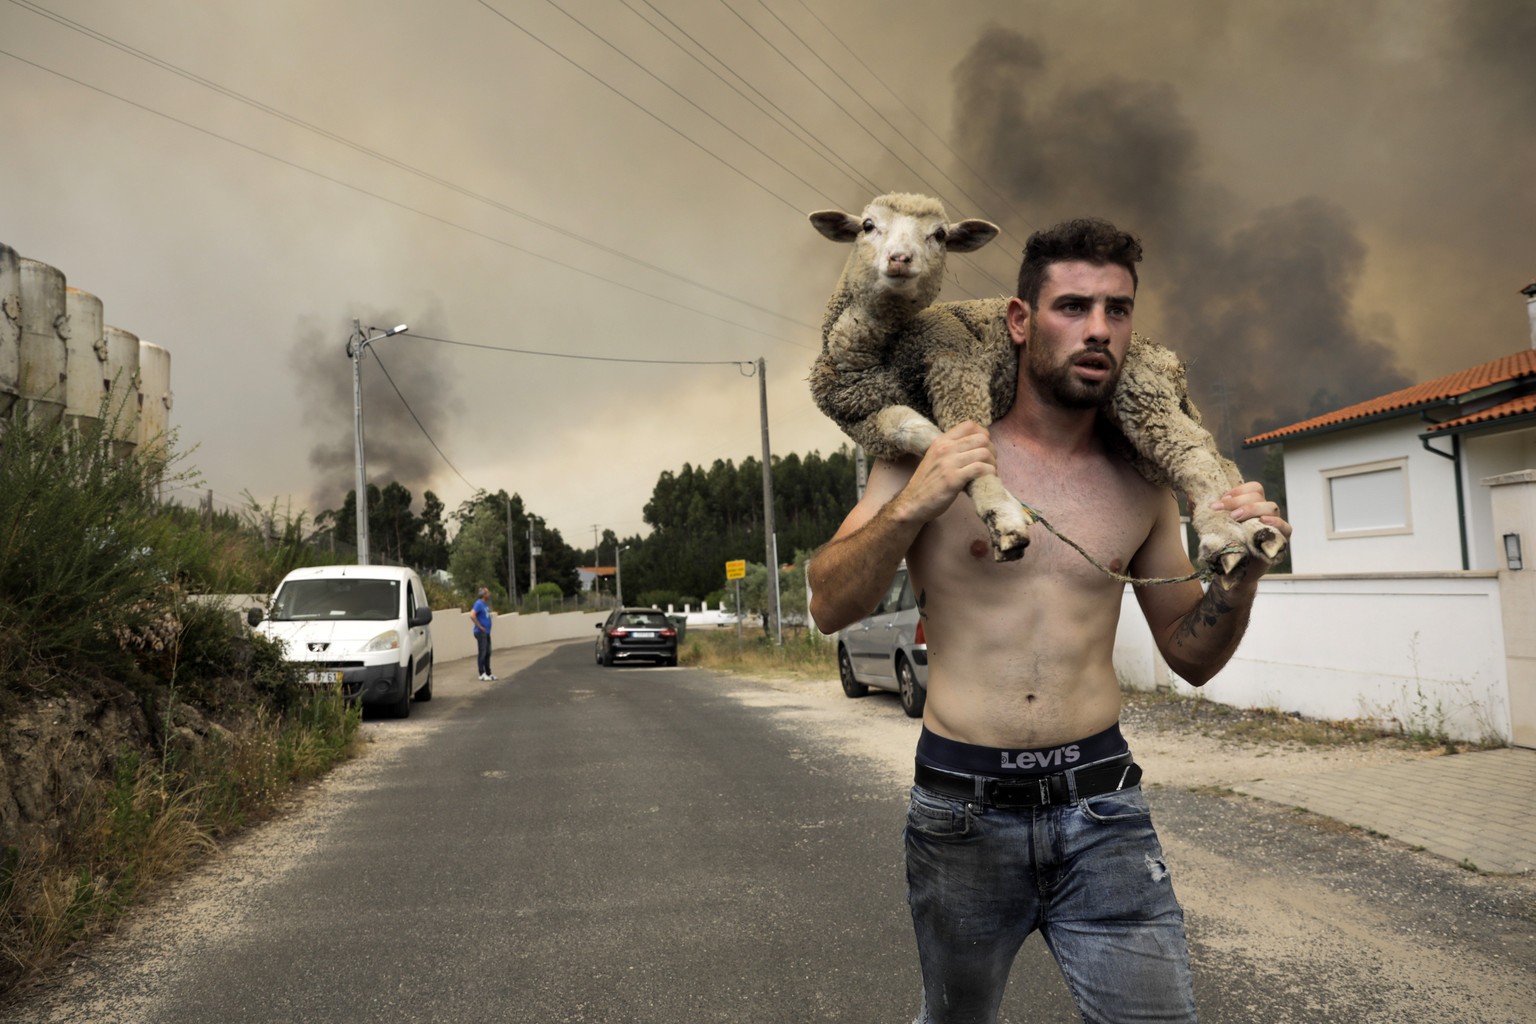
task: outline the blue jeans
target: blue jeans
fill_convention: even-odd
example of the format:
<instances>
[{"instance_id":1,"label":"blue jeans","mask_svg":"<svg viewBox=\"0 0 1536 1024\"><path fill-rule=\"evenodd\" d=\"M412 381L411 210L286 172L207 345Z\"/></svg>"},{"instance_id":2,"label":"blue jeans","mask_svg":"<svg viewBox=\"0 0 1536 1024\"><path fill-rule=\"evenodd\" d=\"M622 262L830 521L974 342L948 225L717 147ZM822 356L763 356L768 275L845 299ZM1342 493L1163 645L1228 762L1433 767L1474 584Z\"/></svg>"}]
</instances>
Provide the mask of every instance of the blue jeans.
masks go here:
<instances>
[{"instance_id":1,"label":"blue jeans","mask_svg":"<svg viewBox=\"0 0 1536 1024\"><path fill-rule=\"evenodd\" d=\"M490 665L491 639L489 634L485 632L474 632L477 643L477 657L478 675L487 676L492 674Z\"/></svg>"},{"instance_id":2,"label":"blue jeans","mask_svg":"<svg viewBox=\"0 0 1536 1024\"><path fill-rule=\"evenodd\" d=\"M918 1024L994 1024L1013 961L1028 934L1039 928L1086 1023L1196 1020L1184 924L1144 796L1138 786L1056 807L998 809L912 788L906 834L908 888L923 978L923 1007Z\"/></svg>"}]
</instances>

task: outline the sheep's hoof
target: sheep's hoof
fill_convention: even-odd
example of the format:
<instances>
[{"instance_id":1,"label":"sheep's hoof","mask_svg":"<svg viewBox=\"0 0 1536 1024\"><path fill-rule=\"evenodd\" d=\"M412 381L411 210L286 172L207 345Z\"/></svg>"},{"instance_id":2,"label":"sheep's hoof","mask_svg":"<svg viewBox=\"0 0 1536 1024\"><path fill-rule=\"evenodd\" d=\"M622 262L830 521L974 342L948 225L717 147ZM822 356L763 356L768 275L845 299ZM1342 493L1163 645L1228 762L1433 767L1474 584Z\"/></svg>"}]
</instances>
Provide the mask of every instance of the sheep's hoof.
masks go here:
<instances>
[{"instance_id":1,"label":"sheep's hoof","mask_svg":"<svg viewBox=\"0 0 1536 1024\"><path fill-rule=\"evenodd\" d=\"M1230 551L1221 555L1219 562L1219 575L1226 578L1232 577L1248 556L1244 552Z\"/></svg>"},{"instance_id":2,"label":"sheep's hoof","mask_svg":"<svg viewBox=\"0 0 1536 1024\"><path fill-rule=\"evenodd\" d=\"M993 558L996 563L1016 561L1022 558L1029 543L1028 535L1021 533L1001 537L993 536Z\"/></svg>"},{"instance_id":3,"label":"sheep's hoof","mask_svg":"<svg viewBox=\"0 0 1536 1024\"><path fill-rule=\"evenodd\" d=\"M1273 564L1283 553L1287 545L1287 541L1283 534L1271 527L1266 526L1254 531L1249 539L1249 549Z\"/></svg>"},{"instance_id":4,"label":"sheep's hoof","mask_svg":"<svg viewBox=\"0 0 1536 1024\"><path fill-rule=\"evenodd\" d=\"M1021 510L1018 515L1008 515L992 510L987 511L982 517L989 531L994 561L999 563L1020 560L1029 544L1028 528L1033 519Z\"/></svg>"}]
</instances>

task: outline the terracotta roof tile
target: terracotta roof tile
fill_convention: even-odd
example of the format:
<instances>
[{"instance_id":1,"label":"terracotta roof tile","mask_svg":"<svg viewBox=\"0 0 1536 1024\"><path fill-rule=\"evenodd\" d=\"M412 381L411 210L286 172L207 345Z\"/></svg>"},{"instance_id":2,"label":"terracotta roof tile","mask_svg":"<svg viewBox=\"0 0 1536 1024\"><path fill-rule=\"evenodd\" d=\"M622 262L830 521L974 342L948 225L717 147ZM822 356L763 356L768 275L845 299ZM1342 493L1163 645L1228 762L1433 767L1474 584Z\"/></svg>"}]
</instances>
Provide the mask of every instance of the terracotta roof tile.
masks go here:
<instances>
[{"instance_id":1,"label":"terracotta roof tile","mask_svg":"<svg viewBox=\"0 0 1536 1024\"><path fill-rule=\"evenodd\" d=\"M1429 432L1442 431L1474 424L1536 413L1536 394L1522 396L1489 408L1455 419L1429 426Z\"/></svg>"},{"instance_id":2,"label":"terracotta roof tile","mask_svg":"<svg viewBox=\"0 0 1536 1024\"><path fill-rule=\"evenodd\" d=\"M1408 413L1442 404L1487 387L1536 375L1536 350L1527 349L1455 373L1245 439L1244 447L1253 446L1368 419Z\"/></svg>"}]
</instances>

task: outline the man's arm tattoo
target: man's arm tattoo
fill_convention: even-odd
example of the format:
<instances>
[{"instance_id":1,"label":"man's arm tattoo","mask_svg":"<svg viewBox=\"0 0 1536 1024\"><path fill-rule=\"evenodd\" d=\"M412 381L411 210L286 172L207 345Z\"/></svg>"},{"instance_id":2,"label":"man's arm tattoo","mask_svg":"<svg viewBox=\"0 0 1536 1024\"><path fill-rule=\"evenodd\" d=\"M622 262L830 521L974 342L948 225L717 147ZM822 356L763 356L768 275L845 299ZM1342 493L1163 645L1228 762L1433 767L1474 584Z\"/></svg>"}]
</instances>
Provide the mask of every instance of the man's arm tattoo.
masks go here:
<instances>
[{"instance_id":1,"label":"man's arm tattoo","mask_svg":"<svg viewBox=\"0 0 1536 1024\"><path fill-rule=\"evenodd\" d=\"M1200 639L1200 629L1215 627L1222 617L1232 612L1235 606L1219 585L1213 583L1206 590L1201 602L1182 622L1176 636L1181 643L1186 638L1193 640Z\"/></svg>"}]
</instances>

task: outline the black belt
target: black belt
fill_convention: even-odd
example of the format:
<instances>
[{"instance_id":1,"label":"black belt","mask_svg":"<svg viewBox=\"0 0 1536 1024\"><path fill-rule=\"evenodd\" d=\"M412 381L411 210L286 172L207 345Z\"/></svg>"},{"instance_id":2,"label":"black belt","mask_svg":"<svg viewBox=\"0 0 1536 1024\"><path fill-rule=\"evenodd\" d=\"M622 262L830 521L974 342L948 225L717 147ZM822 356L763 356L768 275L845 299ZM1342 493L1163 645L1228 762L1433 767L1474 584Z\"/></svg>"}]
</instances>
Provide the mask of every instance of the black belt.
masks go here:
<instances>
[{"instance_id":1,"label":"black belt","mask_svg":"<svg viewBox=\"0 0 1536 1024\"><path fill-rule=\"evenodd\" d=\"M1080 769L1073 769L1049 775L1000 778L948 772L920 763L916 765L915 784L931 791L988 806L1001 808L1054 806L1069 804L1081 799L1121 790L1138 784L1142 775L1141 768L1135 764L1129 752L1113 759Z\"/></svg>"}]
</instances>

